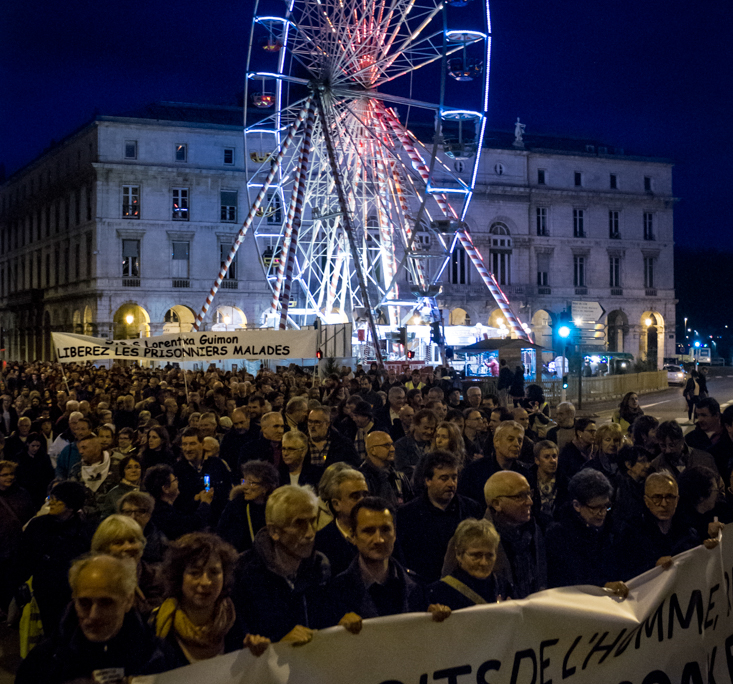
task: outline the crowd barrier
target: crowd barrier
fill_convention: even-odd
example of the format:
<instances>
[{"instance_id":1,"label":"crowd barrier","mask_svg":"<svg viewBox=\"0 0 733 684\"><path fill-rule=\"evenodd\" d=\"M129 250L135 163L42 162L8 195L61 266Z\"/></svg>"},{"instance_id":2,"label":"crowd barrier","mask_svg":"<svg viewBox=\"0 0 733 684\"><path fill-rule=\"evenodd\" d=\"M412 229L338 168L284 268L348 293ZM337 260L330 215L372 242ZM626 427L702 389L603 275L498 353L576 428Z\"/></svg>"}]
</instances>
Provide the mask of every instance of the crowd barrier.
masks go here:
<instances>
[{"instance_id":1,"label":"crowd barrier","mask_svg":"<svg viewBox=\"0 0 733 684\"><path fill-rule=\"evenodd\" d=\"M243 650L160 675L132 680L138 684L396 684L558 684L567 680L572 684L720 684L733 681L733 619L731 615L731 573L733 569L733 525L726 526L721 543L711 551L701 546L676 556L671 569L656 568L627 582L631 592L626 600L618 600L599 587L584 586L547 590L525 599L459 610L442 623L434 623L427 614L402 615L365 621L361 635L353 635L338 627L318 632L311 643L298 647L276 643L260 659Z\"/></svg>"},{"instance_id":2,"label":"crowd barrier","mask_svg":"<svg viewBox=\"0 0 733 684\"><path fill-rule=\"evenodd\" d=\"M585 377L581 379L582 405L598 402L620 399L627 393L632 391L641 394L668 389L667 371L656 371L597 377ZM561 380L539 382L543 388L546 400L553 406L561 401L562 384ZM569 376L568 381L568 387L566 391L567 400L571 401L577 406L579 402L579 380L577 376Z\"/></svg>"}]
</instances>

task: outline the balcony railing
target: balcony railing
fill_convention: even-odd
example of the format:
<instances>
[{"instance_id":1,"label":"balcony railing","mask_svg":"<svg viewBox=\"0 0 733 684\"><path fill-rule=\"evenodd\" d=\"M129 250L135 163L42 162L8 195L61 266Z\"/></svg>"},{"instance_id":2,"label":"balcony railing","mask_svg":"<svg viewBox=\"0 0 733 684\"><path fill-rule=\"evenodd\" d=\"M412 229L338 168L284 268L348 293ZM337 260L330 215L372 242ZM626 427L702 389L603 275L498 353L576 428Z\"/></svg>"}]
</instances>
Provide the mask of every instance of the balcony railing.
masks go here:
<instances>
[{"instance_id":1,"label":"balcony railing","mask_svg":"<svg viewBox=\"0 0 733 684\"><path fill-rule=\"evenodd\" d=\"M578 295L587 295L588 293L588 288L586 287L576 287L575 290L575 294Z\"/></svg>"},{"instance_id":2,"label":"balcony railing","mask_svg":"<svg viewBox=\"0 0 733 684\"><path fill-rule=\"evenodd\" d=\"M234 289L234 290L238 289L238 282L237 280L233 280L229 279L231 280L223 280L221 284L221 288L224 289Z\"/></svg>"},{"instance_id":3,"label":"balcony railing","mask_svg":"<svg viewBox=\"0 0 733 684\"><path fill-rule=\"evenodd\" d=\"M657 295L657 289L655 288L647 288L645 292L647 297L656 297Z\"/></svg>"},{"instance_id":4,"label":"balcony railing","mask_svg":"<svg viewBox=\"0 0 733 684\"><path fill-rule=\"evenodd\" d=\"M172 288L190 288L190 279L172 279Z\"/></svg>"},{"instance_id":5,"label":"balcony railing","mask_svg":"<svg viewBox=\"0 0 733 684\"><path fill-rule=\"evenodd\" d=\"M123 278L122 283L123 287L140 287L140 278Z\"/></svg>"},{"instance_id":6,"label":"balcony railing","mask_svg":"<svg viewBox=\"0 0 733 684\"><path fill-rule=\"evenodd\" d=\"M611 288L610 292L611 296L623 296L623 289L621 288Z\"/></svg>"},{"instance_id":7,"label":"balcony railing","mask_svg":"<svg viewBox=\"0 0 733 684\"><path fill-rule=\"evenodd\" d=\"M551 287L543 286L538 286L537 291L538 295L550 295L551 293Z\"/></svg>"}]
</instances>

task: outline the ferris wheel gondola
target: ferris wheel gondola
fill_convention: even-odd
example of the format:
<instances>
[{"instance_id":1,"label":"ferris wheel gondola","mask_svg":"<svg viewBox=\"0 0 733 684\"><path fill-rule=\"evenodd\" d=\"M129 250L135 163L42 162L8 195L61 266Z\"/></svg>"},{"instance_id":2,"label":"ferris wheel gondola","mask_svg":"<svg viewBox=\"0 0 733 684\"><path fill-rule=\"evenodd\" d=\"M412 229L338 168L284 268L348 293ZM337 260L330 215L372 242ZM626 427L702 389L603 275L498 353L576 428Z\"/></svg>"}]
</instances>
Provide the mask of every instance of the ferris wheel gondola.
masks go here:
<instances>
[{"instance_id":1,"label":"ferris wheel gondola","mask_svg":"<svg viewBox=\"0 0 733 684\"><path fill-rule=\"evenodd\" d=\"M247 80L253 91L244 127L251 210L198 318L200 324L237 249L250 228L272 296L266 321L281 328L365 318L370 329L378 357L376 322L378 315L394 327L420 308L434 313L439 281L457 244L462 245L518 337L528 337L474 244L463 220L470 204L479 165L488 103L490 28L488 3L480 13L464 13L458 0L291 0L282 16L259 13L263 0L257 1L251 31ZM263 112L262 96L272 95L273 112Z\"/></svg>"}]
</instances>

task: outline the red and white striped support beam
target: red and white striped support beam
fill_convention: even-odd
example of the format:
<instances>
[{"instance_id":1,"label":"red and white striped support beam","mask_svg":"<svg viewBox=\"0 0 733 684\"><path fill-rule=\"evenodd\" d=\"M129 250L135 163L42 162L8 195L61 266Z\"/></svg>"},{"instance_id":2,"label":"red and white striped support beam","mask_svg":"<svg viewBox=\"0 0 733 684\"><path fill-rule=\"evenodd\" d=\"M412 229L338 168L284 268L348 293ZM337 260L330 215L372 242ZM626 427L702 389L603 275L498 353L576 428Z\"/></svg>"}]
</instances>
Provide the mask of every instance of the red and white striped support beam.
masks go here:
<instances>
[{"instance_id":1,"label":"red and white striped support beam","mask_svg":"<svg viewBox=\"0 0 733 684\"><path fill-rule=\"evenodd\" d=\"M281 145L280 151L273 162L261 189L256 197L248 215L238 233L230 252L219 273L202 308L193 325L193 330L198 331L223 280L260 207L287 151L312 105L312 96L294 121Z\"/></svg>"},{"instance_id":2,"label":"red and white striped support beam","mask_svg":"<svg viewBox=\"0 0 733 684\"><path fill-rule=\"evenodd\" d=\"M486 268L479 250L475 247L465 227L457 231L458 239L506 318L511 328L518 337L531 342L531 339L514 313L506 296L499 286L494 275ZM385 108L385 117L399 138L413 165L427 185L429 178L429 170L419 152L412 143L406 130L402 127L394 113L390 110ZM449 203L445 194L435 195L436 202L443 213L447 218L458 220L458 215Z\"/></svg>"},{"instance_id":3,"label":"red and white striped support beam","mask_svg":"<svg viewBox=\"0 0 733 684\"><path fill-rule=\"evenodd\" d=\"M292 276L297 246L298 234L301 223L305 195L306 179L311 147L313 128L315 120L315 108L311 102L308 110L303 137L293 193L289 210L289 218L292 213L290 237L284 281L282 286L281 313L279 328L284 331L287 326L287 317L289 305Z\"/></svg>"}]
</instances>

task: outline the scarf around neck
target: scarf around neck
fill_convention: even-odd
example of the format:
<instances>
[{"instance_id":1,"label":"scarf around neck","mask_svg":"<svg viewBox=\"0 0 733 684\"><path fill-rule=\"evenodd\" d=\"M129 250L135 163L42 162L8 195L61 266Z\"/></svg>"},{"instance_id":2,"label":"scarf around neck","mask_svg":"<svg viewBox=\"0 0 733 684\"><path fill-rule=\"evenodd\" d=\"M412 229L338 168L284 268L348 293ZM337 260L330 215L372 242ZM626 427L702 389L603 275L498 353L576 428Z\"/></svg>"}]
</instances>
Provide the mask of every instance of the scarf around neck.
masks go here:
<instances>
[{"instance_id":1,"label":"scarf around neck","mask_svg":"<svg viewBox=\"0 0 733 684\"><path fill-rule=\"evenodd\" d=\"M236 615L233 602L229 597L218 602L214 612L213 620L205 625L195 626L175 598L167 598L160 607L155 621L156 635L162 638L167 638L172 629L177 640L190 662L195 662L211 658L224 652L224 638L234 624Z\"/></svg>"}]
</instances>

